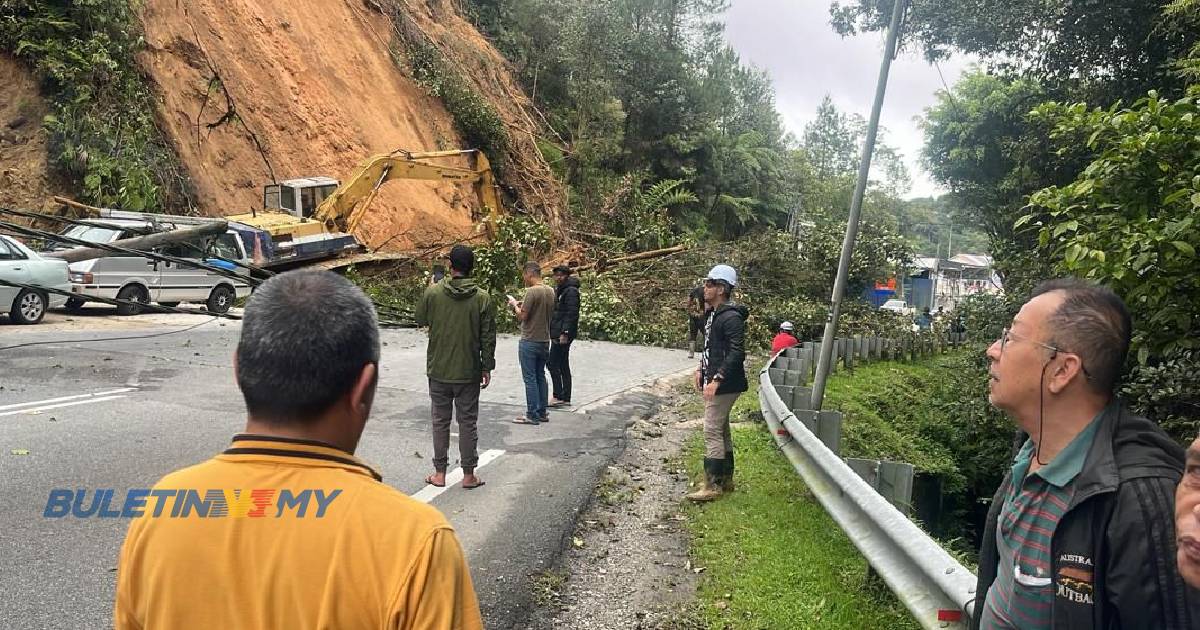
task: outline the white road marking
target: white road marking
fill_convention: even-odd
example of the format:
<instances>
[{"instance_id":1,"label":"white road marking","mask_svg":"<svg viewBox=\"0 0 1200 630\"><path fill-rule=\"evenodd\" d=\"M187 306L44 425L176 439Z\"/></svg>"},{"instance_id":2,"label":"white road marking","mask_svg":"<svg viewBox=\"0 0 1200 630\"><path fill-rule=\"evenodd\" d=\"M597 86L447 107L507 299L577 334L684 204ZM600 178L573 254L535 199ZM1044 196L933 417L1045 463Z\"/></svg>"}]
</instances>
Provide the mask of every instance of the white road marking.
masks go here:
<instances>
[{"instance_id":1,"label":"white road marking","mask_svg":"<svg viewBox=\"0 0 1200 630\"><path fill-rule=\"evenodd\" d=\"M36 414L47 410L96 403L125 398L127 396L119 395L114 396L98 397L61 403L26 409L22 409L0 413L0 417L19 414Z\"/></svg>"},{"instance_id":2,"label":"white road marking","mask_svg":"<svg viewBox=\"0 0 1200 630\"><path fill-rule=\"evenodd\" d=\"M101 397L124 393L136 390L138 388L128 387L119 389L78 395L59 397L38 401L6 405L0 405L0 412L25 407L37 407L65 401L89 398Z\"/></svg>"},{"instance_id":3,"label":"white road marking","mask_svg":"<svg viewBox=\"0 0 1200 630\"><path fill-rule=\"evenodd\" d=\"M431 485L427 485L420 491L412 495L412 498L424 503L430 503L434 499L446 491L450 487L460 484L464 476L461 467L448 472L446 475L446 483L444 487L436 487ZM476 470L480 469L490 462L493 461L505 453L505 450L492 449L484 452L480 455Z\"/></svg>"}]
</instances>

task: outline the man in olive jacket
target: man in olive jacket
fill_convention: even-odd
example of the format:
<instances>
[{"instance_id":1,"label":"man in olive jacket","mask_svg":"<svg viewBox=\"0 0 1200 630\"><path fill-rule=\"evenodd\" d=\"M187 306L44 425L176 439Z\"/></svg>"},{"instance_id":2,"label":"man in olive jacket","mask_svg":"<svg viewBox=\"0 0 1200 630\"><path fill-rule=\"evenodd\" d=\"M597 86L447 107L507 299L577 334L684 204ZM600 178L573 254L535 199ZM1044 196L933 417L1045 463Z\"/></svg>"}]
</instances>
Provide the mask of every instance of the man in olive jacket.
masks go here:
<instances>
[{"instance_id":1,"label":"man in olive jacket","mask_svg":"<svg viewBox=\"0 0 1200 630\"><path fill-rule=\"evenodd\" d=\"M1153 422L1126 411L1113 394L1130 342L1130 317L1124 303L1110 290L1076 280L1061 280L1042 284L987 353L989 361L989 402L1012 417L1027 438L993 500L983 536L972 628L1068 629L1156 628L1181 630L1200 627L1200 594L1187 588L1177 568L1172 493L1182 474L1184 451Z\"/></svg>"},{"instance_id":2,"label":"man in olive jacket","mask_svg":"<svg viewBox=\"0 0 1200 630\"><path fill-rule=\"evenodd\" d=\"M469 490L485 484L474 474L478 459L477 445L478 439L477 423L480 391L488 386L495 363L496 331L494 305L489 294L469 278L474 266L474 251L463 245L456 245L449 254L450 276L427 288L417 306L415 314L418 325L429 326L427 354L427 371L432 408L432 428L434 447L433 464L436 472L424 478L427 484L444 487L447 466L452 409L458 410L460 460L464 475L462 485Z\"/></svg>"}]
</instances>

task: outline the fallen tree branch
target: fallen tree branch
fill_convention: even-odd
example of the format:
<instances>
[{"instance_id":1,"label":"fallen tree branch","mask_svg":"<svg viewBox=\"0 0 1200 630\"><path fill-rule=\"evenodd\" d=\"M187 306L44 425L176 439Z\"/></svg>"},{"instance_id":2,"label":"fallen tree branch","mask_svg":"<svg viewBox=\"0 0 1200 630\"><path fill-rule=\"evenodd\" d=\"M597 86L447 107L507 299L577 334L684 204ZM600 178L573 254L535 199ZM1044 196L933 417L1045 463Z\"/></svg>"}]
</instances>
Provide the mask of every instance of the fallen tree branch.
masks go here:
<instances>
[{"instance_id":1,"label":"fallen tree branch","mask_svg":"<svg viewBox=\"0 0 1200 630\"><path fill-rule=\"evenodd\" d=\"M677 245L672 247L655 250L651 250L609 259L604 259L578 267L575 271L585 271L595 269L600 272L617 265L630 262L658 258L685 251L688 249L688 245Z\"/></svg>"}]
</instances>

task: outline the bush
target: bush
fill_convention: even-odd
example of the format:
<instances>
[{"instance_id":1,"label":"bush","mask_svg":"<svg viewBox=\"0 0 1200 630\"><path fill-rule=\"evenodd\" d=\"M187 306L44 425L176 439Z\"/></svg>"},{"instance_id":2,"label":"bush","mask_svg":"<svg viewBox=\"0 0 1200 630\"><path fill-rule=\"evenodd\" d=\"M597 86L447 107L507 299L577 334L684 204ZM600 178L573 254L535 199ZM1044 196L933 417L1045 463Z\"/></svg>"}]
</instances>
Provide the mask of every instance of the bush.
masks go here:
<instances>
[{"instance_id":1,"label":"bush","mask_svg":"<svg viewBox=\"0 0 1200 630\"><path fill-rule=\"evenodd\" d=\"M414 80L430 95L440 100L454 119L455 124L468 145L484 151L498 176L503 171L505 155L510 143L505 123L494 108L461 74L410 20L407 13L410 9L393 2L387 9L393 24L393 61L410 69Z\"/></svg>"},{"instance_id":2,"label":"bush","mask_svg":"<svg viewBox=\"0 0 1200 630\"><path fill-rule=\"evenodd\" d=\"M941 476L951 510L936 527L945 532L977 541L987 506L982 502L992 497L1011 461L1014 424L987 402L987 376L983 345L977 345L917 363L873 363L855 369L853 373L839 372L829 382L824 408L842 410L846 415L843 431L843 452L844 456L901 461L913 464L919 472Z\"/></svg>"},{"instance_id":3,"label":"bush","mask_svg":"<svg viewBox=\"0 0 1200 630\"><path fill-rule=\"evenodd\" d=\"M136 3L92 0L69 3L52 3L17 0L4 3L4 17L0 21L0 48L31 64L53 111L43 121L49 137L50 161L54 168L80 188L80 197L89 203L135 211L151 211L189 206L190 192L178 160L154 122L154 95L148 80L140 73L134 56L145 47L136 16Z\"/></svg>"}]
</instances>

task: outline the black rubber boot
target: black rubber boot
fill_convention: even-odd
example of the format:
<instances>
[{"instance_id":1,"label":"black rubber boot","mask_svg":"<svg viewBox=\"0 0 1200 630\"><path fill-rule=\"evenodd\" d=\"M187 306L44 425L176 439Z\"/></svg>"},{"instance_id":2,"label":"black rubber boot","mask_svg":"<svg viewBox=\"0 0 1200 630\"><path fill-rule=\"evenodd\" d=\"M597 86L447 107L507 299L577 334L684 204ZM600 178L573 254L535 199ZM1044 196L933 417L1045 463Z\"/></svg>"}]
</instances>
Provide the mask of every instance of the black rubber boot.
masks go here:
<instances>
[{"instance_id":1,"label":"black rubber boot","mask_svg":"<svg viewBox=\"0 0 1200 630\"><path fill-rule=\"evenodd\" d=\"M722 476L726 460L705 458L704 463L705 477L703 485L701 489L695 492L688 494L686 498L695 502L704 502L711 501L721 496L722 492Z\"/></svg>"},{"instance_id":2,"label":"black rubber boot","mask_svg":"<svg viewBox=\"0 0 1200 630\"><path fill-rule=\"evenodd\" d=\"M733 451L728 451L724 460L721 460L723 467L721 483L724 492L731 492L735 490L734 475L734 455Z\"/></svg>"}]
</instances>

